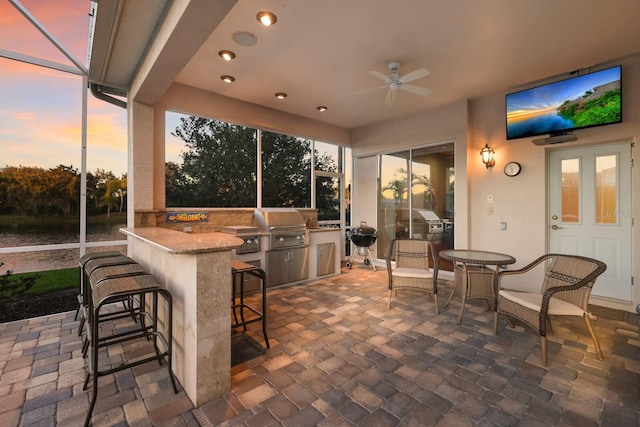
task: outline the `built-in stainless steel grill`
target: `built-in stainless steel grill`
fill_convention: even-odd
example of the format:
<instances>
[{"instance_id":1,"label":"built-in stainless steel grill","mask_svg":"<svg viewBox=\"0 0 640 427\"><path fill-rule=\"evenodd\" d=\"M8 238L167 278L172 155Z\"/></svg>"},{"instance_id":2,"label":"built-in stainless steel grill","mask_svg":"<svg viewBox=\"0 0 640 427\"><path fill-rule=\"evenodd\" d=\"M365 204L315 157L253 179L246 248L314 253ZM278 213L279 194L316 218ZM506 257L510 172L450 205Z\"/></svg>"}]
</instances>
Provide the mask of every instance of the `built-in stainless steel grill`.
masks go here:
<instances>
[{"instance_id":1,"label":"built-in stainless steel grill","mask_svg":"<svg viewBox=\"0 0 640 427\"><path fill-rule=\"evenodd\" d=\"M444 232L444 225L443 221L439 218L435 212L431 210L418 209L417 211L422 218L424 219L427 225L426 232L426 239L430 241L440 241L442 237L442 233Z\"/></svg>"},{"instance_id":2,"label":"built-in stainless steel grill","mask_svg":"<svg viewBox=\"0 0 640 427\"><path fill-rule=\"evenodd\" d=\"M266 233L268 237L268 246L265 254L267 279L267 287L304 280L308 278L308 245L306 237L306 226L303 216L294 208L261 208L254 211L253 224L262 233Z\"/></svg>"},{"instance_id":3,"label":"built-in stainless steel grill","mask_svg":"<svg viewBox=\"0 0 640 427\"><path fill-rule=\"evenodd\" d=\"M265 233L269 236L269 246L266 250L271 250L287 248L303 247L307 246L306 237L306 228L304 219L300 213L295 209L291 208L264 208L255 210L254 217L254 224L260 232Z\"/></svg>"},{"instance_id":4,"label":"built-in stainless steel grill","mask_svg":"<svg viewBox=\"0 0 640 427\"><path fill-rule=\"evenodd\" d=\"M236 249L236 254L256 253L260 251L258 228L254 226L221 226L220 231L224 233L231 234L243 239L244 242L242 246Z\"/></svg>"}]
</instances>

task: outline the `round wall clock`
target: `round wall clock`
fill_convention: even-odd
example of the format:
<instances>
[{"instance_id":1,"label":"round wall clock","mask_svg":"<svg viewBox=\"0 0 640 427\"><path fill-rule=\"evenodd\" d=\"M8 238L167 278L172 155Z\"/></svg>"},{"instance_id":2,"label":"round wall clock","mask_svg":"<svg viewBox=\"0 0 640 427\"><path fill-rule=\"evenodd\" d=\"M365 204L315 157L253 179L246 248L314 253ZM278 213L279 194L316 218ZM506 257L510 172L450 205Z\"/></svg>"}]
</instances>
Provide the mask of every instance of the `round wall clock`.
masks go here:
<instances>
[{"instance_id":1,"label":"round wall clock","mask_svg":"<svg viewBox=\"0 0 640 427\"><path fill-rule=\"evenodd\" d=\"M510 177L513 177L517 175L521 172L521 165L517 162L508 162L504 167L504 174Z\"/></svg>"}]
</instances>

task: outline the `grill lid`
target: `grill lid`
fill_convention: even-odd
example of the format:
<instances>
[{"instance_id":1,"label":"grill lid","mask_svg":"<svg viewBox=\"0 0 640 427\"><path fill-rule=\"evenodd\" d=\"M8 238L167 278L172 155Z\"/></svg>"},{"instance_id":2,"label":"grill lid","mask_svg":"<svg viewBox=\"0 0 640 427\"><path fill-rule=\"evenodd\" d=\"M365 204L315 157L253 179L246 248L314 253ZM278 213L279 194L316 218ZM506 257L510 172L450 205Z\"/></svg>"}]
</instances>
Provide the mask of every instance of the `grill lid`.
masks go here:
<instances>
[{"instance_id":1,"label":"grill lid","mask_svg":"<svg viewBox=\"0 0 640 427\"><path fill-rule=\"evenodd\" d=\"M358 227L353 227L351 230L351 234L354 235L376 235L376 229L373 227L367 225L366 221L362 221Z\"/></svg>"},{"instance_id":2,"label":"grill lid","mask_svg":"<svg viewBox=\"0 0 640 427\"><path fill-rule=\"evenodd\" d=\"M301 213L293 208L259 208L254 211L253 224L262 232L269 232L284 229L300 228L304 230L305 228L305 222Z\"/></svg>"},{"instance_id":3,"label":"grill lid","mask_svg":"<svg viewBox=\"0 0 640 427\"><path fill-rule=\"evenodd\" d=\"M243 236L246 235L257 235L258 231L257 227L253 226L221 226L220 231L224 233Z\"/></svg>"}]
</instances>

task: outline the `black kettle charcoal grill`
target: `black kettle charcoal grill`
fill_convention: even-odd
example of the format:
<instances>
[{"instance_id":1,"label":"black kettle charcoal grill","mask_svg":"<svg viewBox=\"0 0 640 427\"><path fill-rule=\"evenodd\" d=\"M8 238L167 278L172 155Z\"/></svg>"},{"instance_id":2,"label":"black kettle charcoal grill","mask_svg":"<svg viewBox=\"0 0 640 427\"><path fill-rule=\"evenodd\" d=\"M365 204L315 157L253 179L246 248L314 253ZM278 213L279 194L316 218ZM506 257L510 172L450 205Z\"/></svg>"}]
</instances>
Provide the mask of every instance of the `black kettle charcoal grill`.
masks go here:
<instances>
[{"instance_id":1,"label":"black kettle charcoal grill","mask_svg":"<svg viewBox=\"0 0 640 427\"><path fill-rule=\"evenodd\" d=\"M345 266L351 270L353 258L356 255L364 257L363 261L365 265L371 265L375 273L376 268L371 257L371 253L369 247L374 244L377 238L377 233L375 228L368 226L364 220L358 227L354 227L349 230L349 237L351 241L357 248L356 252L348 257Z\"/></svg>"}]
</instances>

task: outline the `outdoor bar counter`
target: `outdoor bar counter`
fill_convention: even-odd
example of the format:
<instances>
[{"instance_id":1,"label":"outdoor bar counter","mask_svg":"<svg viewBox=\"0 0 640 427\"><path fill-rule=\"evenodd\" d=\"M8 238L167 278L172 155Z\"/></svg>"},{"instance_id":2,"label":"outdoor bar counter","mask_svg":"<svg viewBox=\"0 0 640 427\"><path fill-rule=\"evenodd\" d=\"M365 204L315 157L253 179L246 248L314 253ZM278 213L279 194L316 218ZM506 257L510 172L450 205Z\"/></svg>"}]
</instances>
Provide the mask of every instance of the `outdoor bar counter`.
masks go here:
<instances>
[{"instance_id":1,"label":"outdoor bar counter","mask_svg":"<svg viewBox=\"0 0 640 427\"><path fill-rule=\"evenodd\" d=\"M231 268L232 250L241 246L242 240L229 234L216 232L206 233L185 233L160 227L121 228L128 241L128 255L152 274L173 294L173 352L172 359L174 372L193 404L199 406L228 392L230 387L231 351L230 334L231 320L229 306L231 298Z\"/></svg>"}]
</instances>

